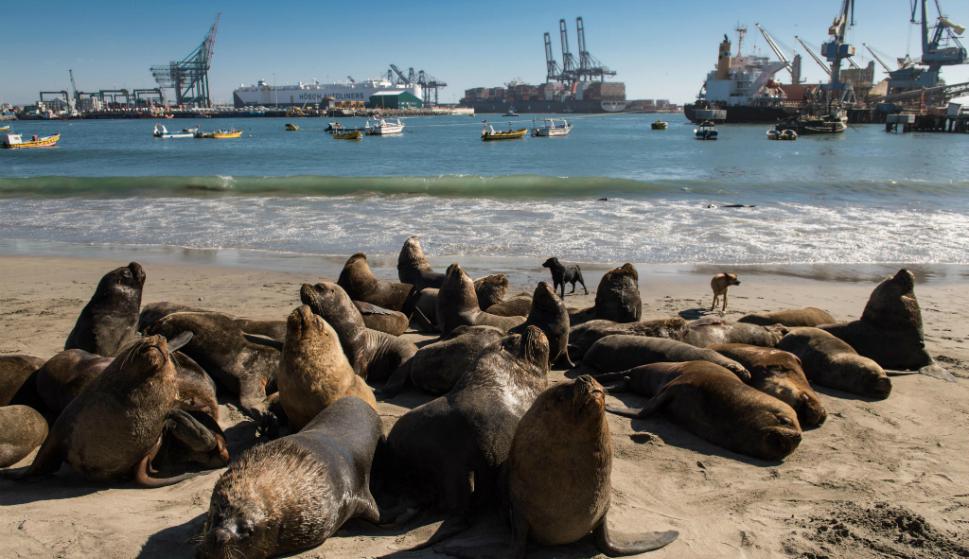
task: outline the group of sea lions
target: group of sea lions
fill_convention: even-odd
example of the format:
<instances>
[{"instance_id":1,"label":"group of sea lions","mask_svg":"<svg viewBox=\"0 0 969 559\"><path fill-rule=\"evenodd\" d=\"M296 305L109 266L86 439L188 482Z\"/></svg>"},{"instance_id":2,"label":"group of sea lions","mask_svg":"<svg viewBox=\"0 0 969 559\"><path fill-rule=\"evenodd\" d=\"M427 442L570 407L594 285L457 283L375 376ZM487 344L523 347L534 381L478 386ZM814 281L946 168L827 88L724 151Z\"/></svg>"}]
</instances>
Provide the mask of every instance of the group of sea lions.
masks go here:
<instances>
[{"instance_id":1,"label":"group of sea lions","mask_svg":"<svg viewBox=\"0 0 969 559\"><path fill-rule=\"evenodd\" d=\"M860 321L838 324L824 310L809 308L746 316L736 323L712 316L690 322L678 317L643 320L638 271L630 262L607 272L598 285L593 307L574 310L544 281L532 293L508 296L508 277L497 273L474 281L456 262L443 273L434 272L417 238L411 236L400 251L397 283L376 278L363 254L351 255L337 281L301 285L298 304L285 320L255 320L169 302L140 305L146 272L134 262L103 277L61 352L47 360L26 356L0 356L0 467L12 466L40 447L31 465L2 475L17 478L54 474L64 462L92 482L132 479L145 487L176 483L196 470L229 466L215 485L197 552L200 557L272 557L318 546L353 517L378 525L403 525L439 513L448 519L427 546L470 525L483 510L504 510L512 533L507 555L524 556L529 543L560 546L591 535L604 554L615 556L655 550L677 539L675 530L620 536L608 530L612 450L606 411L638 418L660 412L695 434L732 451L768 460L780 460L798 448L804 427L821 426L827 415L812 383L876 399L888 397L892 385L884 369L913 369L929 364L912 274L905 269L875 288ZM261 436L231 461L219 422L218 400L236 403L258 425ZM377 412L377 398L391 398L409 386L435 398L404 413L385 434ZM606 405L607 391L633 391L649 398L642 410ZM419 347L400 335L408 329L440 335ZM552 368L567 369L572 380L549 382ZM156 477L161 461L172 475Z\"/></svg>"}]
</instances>

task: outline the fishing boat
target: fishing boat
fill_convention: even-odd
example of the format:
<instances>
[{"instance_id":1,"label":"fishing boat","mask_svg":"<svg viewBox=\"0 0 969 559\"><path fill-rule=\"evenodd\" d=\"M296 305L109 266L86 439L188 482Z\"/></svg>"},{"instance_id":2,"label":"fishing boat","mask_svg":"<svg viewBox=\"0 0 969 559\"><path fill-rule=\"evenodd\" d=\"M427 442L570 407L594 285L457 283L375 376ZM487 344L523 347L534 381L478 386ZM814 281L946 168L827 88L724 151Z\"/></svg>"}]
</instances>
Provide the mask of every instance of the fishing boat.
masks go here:
<instances>
[{"instance_id":1,"label":"fishing boat","mask_svg":"<svg viewBox=\"0 0 969 559\"><path fill-rule=\"evenodd\" d=\"M503 114L503 116L508 117L517 117L520 115L514 110L516 109L512 106L511 106L506 113Z\"/></svg>"},{"instance_id":2,"label":"fishing boat","mask_svg":"<svg viewBox=\"0 0 969 559\"><path fill-rule=\"evenodd\" d=\"M331 134L333 138L339 140L358 140L362 139L363 133L359 130L349 130L347 131L335 131Z\"/></svg>"},{"instance_id":3,"label":"fishing boat","mask_svg":"<svg viewBox=\"0 0 969 559\"><path fill-rule=\"evenodd\" d=\"M703 121L694 131L695 138L699 140L716 140L718 137L718 132L713 121Z\"/></svg>"},{"instance_id":4,"label":"fishing boat","mask_svg":"<svg viewBox=\"0 0 969 559\"><path fill-rule=\"evenodd\" d=\"M668 129L669 124L667 121L657 120L651 123L651 130L664 130Z\"/></svg>"},{"instance_id":5,"label":"fishing boat","mask_svg":"<svg viewBox=\"0 0 969 559\"><path fill-rule=\"evenodd\" d=\"M0 126L0 132L6 132L10 130L10 126L6 125L8 126Z\"/></svg>"},{"instance_id":6,"label":"fishing boat","mask_svg":"<svg viewBox=\"0 0 969 559\"><path fill-rule=\"evenodd\" d=\"M533 128L532 135L536 137L568 136L571 131L572 125L568 121L564 119L549 118L544 120L544 125L542 126Z\"/></svg>"},{"instance_id":7,"label":"fishing boat","mask_svg":"<svg viewBox=\"0 0 969 559\"><path fill-rule=\"evenodd\" d=\"M177 139L194 138L199 130L196 128L190 128L184 129L180 132L169 132L165 126L160 124L155 124L152 136L156 138L163 139Z\"/></svg>"},{"instance_id":8,"label":"fishing boat","mask_svg":"<svg viewBox=\"0 0 969 559\"><path fill-rule=\"evenodd\" d=\"M388 121L382 118L380 118L373 121L369 120L366 123L365 128L367 135L374 135L381 136L402 134L405 125L400 119L396 119L396 121Z\"/></svg>"},{"instance_id":9,"label":"fishing boat","mask_svg":"<svg viewBox=\"0 0 969 559\"><path fill-rule=\"evenodd\" d=\"M296 131L300 130L300 128L297 124L291 123L286 123L285 126L285 130L288 131Z\"/></svg>"},{"instance_id":10,"label":"fishing boat","mask_svg":"<svg viewBox=\"0 0 969 559\"><path fill-rule=\"evenodd\" d=\"M338 131L344 130L344 126L338 122L329 122L325 132L330 132L330 133Z\"/></svg>"},{"instance_id":11,"label":"fishing boat","mask_svg":"<svg viewBox=\"0 0 969 559\"><path fill-rule=\"evenodd\" d=\"M797 140L798 136L797 132L792 129L787 129L779 130L774 128L767 131L767 137L769 140L790 141Z\"/></svg>"},{"instance_id":12,"label":"fishing boat","mask_svg":"<svg viewBox=\"0 0 969 559\"><path fill-rule=\"evenodd\" d=\"M203 139L233 139L240 138L243 132L244 131L234 129L232 130L218 130L214 132L198 132L197 130L195 137Z\"/></svg>"},{"instance_id":13,"label":"fishing boat","mask_svg":"<svg viewBox=\"0 0 969 559\"><path fill-rule=\"evenodd\" d=\"M524 138L528 131L527 128L512 130L509 126L509 130L505 131L497 131L490 125L486 125L482 131L481 137L482 141L488 141L507 140Z\"/></svg>"},{"instance_id":14,"label":"fishing boat","mask_svg":"<svg viewBox=\"0 0 969 559\"><path fill-rule=\"evenodd\" d=\"M844 112L836 109L824 115L815 115L811 114L801 115L778 123L774 128L778 130L790 129L801 135L837 134L842 133L847 129L847 118Z\"/></svg>"},{"instance_id":15,"label":"fishing boat","mask_svg":"<svg viewBox=\"0 0 969 559\"><path fill-rule=\"evenodd\" d=\"M0 147L7 149L19 149L42 148L54 147L58 142L60 138L60 132L47 136L41 136L33 135L30 140L23 140L22 134L5 134L0 137Z\"/></svg>"}]
</instances>

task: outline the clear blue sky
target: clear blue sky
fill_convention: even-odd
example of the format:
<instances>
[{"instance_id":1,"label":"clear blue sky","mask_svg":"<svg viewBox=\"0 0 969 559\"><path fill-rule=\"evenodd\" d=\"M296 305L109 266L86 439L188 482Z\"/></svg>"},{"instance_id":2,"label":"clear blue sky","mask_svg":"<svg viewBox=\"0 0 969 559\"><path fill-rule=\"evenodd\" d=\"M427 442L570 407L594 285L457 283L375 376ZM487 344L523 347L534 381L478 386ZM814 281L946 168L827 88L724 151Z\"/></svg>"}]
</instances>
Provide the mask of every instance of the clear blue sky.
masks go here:
<instances>
[{"instance_id":1,"label":"clear blue sky","mask_svg":"<svg viewBox=\"0 0 969 559\"><path fill-rule=\"evenodd\" d=\"M34 101L40 89L68 89L67 69L72 67L80 90L154 87L148 66L183 57L200 42L217 12L223 12L210 79L214 100L229 102L234 87L261 79L281 83L375 77L385 72L390 63L423 70L449 83L441 100L456 101L467 87L501 84L517 77L531 83L542 83L545 71L542 32L553 32L555 52L559 57L558 20L563 16L569 23L571 49L575 52L574 17L584 16L588 47L592 54L619 72L617 78L627 84L627 98L668 98L676 102L691 101L714 62L720 38L741 22L749 26L747 45L767 54L767 45L752 24L759 22L788 47L796 45L793 36L799 34L817 48L840 5L840 0L586 0L496 0L476 1L372 0L368 2L234 0L230 1L168 0L164 2L89 0L46 0L42 2L4 2L0 9L4 30L5 53L0 59L0 101L23 103ZM887 55L920 54L919 31L907 22L909 0L857 0L856 23L849 36L861 52L860 63L870 60L860 43L868 42ZM952 20L969 26L969 1L942 0L943 8ZM969 80L969 65L944 69L943 76L950 84ZM821 71L805 56L804 68L809 81L821 80Z\"/></svg>"}]
</instances>

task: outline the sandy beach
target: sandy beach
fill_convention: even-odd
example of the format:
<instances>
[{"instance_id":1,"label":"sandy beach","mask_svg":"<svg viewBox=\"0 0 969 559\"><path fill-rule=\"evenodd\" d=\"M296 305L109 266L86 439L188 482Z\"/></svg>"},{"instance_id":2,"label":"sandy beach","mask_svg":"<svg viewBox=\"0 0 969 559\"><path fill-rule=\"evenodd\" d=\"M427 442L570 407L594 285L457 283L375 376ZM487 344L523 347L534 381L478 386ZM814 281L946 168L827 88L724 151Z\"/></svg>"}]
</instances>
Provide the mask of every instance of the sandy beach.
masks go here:
<instances>
[{"instance_id":1,"label":"sandy beach","mask_svg":"<svg viewBox=\"0 0 969 559\"><path fill-rule=\"evenodd\" d=\"M944 558L969 556L969 373L969 293L964 271L923 283L930 274L916 269L927 347L955 381L918 374L893 377L893 394L885 401L868 401L833 390L817 388L829 415L826 424L805 433L800 447L781 463L762 462L721 449L660 418L637 420L609 417L614 448L612 526L619 531L676 529L681 537L649 558L783 557L883 557ZM65 467L55 478L32 483L0 482L0 555L7 557L189 557L220 470L210 471L168 488L140 489L131 484L105 486L86 483ZM24 353L47 358L60 350L79 313L103 273L128 261L50 257L0 256L0 354ZM332 268L315 273L143 261L148 276L142 302L173 301L255 318L281 320L298 304L298 285L332 274ZM877 279L843 279L836 271L785 275L782 269L760 272L739 270L743 284L730 290L727 318L735 319L749 312L806 306L820 306L844 321L859 316ZM658 318L710 306L709 271L652 273L648 266L639 266L645 318ZM299 557L374 557L417 543L426 532L404 534L350 522L336 537ZM379 405L386 431L406 410L431 398L414 391ZM533 549L530 557L595 557L595 547L587 541L565 548ZM517 290L530 290L548 273L536 265L534 270L509 277ZM505 528L494 522L478 526L462 537L504 538ZM230 404L221 408L224 429L246 421ZM229 449L237 455L252 429L233 429ZM391 258L382 258L374 271L383 278L396 279ZM566 303L577 308L590 304L592 296L569 296ZM592 292L603 270L590 270L585 277ZM400 557L440 557L445 547ZM622 401L635 406L643 400L622 394ZM563 381L563 371L553 371L550 382Z\"/></svg>"}]
</instances>

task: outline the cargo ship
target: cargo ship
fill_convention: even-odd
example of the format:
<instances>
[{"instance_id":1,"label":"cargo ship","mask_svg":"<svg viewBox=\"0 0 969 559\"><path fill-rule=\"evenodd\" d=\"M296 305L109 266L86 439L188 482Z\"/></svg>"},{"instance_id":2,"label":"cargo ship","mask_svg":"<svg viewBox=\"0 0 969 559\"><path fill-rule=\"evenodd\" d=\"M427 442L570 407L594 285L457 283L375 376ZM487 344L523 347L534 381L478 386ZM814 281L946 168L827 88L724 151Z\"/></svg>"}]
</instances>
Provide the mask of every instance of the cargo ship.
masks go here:
<instances>
[{"instance_id":1,"label":"cargo ship","mask_svg":"<svg viewBox=\"0 0 969 559\"><path fill-rule=\"evenodd\" d=\"M512 82L503 87L486 88L482 87L466 90L460 104L474 109L476 113L506 113L512 108L518 113L614 113L624 111L627 105L624 82L585 81L576 83L570 88L559 82L550 82L536 86L519 82Z\"/></svg>"},{"instance_id":2,"label":"cargo ship","mask_svg":"<svg viewBox=\"0 0 969 559\"><path fill-rule=\"evenodd\" d=\"M735 123L771 123L797 115L799 104L791 93L797 90L803 96L804 85L783 85L774 79L778 72L788 67L786 62L772 61L767 57L741 54L741 48L746 27L737 27L738 47L736 56L731 54L731 40L725 35L719 46L717 65L708 75L696 102L684 106L684 113L689 120L698 124L704 121Z\"/></svg>"},{"instance_id":3,"label":"cargo ship","mask_svg":"<svg viewBox=\"0 0 969 559\"><path fill-rule=\"evenodd\" d=\"M344 83L336 83L322 84L317 81L292 85L273 86L262 80L253 85L243 85L232 92L235 108L252 107L284 107L322 104L329 99L339 102L354 101L365 103L369 101L370 97L380 92L407 92L419 99L423 99L423 86L415 83L406 84L384 79L371 79L362 81L349 80Z\"/></svg>"}]
</instances>

